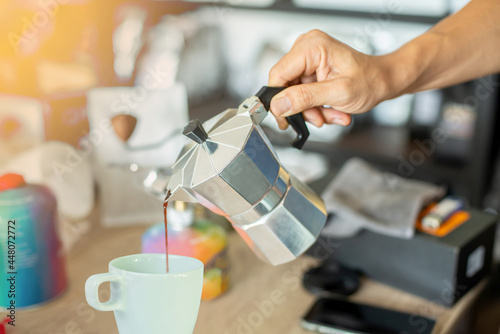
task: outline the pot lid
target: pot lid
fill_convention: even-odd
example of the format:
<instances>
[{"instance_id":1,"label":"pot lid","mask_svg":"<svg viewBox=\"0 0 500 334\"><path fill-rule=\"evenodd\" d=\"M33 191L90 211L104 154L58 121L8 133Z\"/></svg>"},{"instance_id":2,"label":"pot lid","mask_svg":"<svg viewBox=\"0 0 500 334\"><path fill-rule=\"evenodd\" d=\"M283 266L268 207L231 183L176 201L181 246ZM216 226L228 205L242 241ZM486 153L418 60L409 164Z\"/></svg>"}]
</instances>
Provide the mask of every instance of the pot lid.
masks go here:
<instances>
[{"instance_id":1,"label":"pot lid","mask_svg":"<svg viewBox=\"0 0 500 334\"><path fill-rule=\"evenodd\" d=\"M210 120L202 124L199 120L193 120L184 128L183 134L192 140L182 149L177 162L172 166L174 174L180 173L179 177L183 186L188 187L193 187L220 173L242 151L253 128L254 124L248 112L238 113L238 109L228 109L228 110L216 116Z\"/></svg>"}]
</instances>

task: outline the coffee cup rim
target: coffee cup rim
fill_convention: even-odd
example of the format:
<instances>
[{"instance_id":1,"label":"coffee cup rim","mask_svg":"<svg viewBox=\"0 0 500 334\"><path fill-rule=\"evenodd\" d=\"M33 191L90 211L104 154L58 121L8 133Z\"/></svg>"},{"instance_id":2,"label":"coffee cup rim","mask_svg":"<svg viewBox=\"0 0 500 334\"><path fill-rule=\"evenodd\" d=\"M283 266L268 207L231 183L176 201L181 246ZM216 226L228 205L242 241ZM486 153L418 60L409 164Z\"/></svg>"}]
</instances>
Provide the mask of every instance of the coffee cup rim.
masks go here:
<instances>
[{"instance_id":1,"label":"coffee cup rim","mask_svg":"<svg viewBox=\"0 0 500 334\"><path fill-rule=\"evenodd\" d=\"M183 271L178 271L166 273L154 273L142 272L134 271L122 268L119 266L117 266L117 262L127 260L127 259L138 258L152 257L161 258L166 262L166 254L150 253L143 253L139 254L135 254L119 257L114 259L109 262L109 269L113 268L113 269L124 273L138 275L148 276L152 275L157 276L169 276L182 275L198 271L201 269L203 270L204 265L203 262L195 258L191 257L170 254L168 259L175 259L184 258L194 263L196 267L192 269Z\"/></svg>"}]
</instances>

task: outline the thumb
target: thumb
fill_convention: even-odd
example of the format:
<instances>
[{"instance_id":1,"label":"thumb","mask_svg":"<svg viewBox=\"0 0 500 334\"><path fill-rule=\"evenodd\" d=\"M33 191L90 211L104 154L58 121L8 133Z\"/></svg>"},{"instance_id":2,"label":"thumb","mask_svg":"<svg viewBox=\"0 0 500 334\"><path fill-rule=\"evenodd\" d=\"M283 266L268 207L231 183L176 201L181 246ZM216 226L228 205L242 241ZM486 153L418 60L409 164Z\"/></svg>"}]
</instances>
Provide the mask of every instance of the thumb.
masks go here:
<instances>
[{"instance_id":1,"label":"thumb","mask_svg":"<svg viewBox=\"0 0 500 334\"><path fill-rule=\"evenodd\" d=\"M275 96L271 102L271 111L277 116L281 116L286 117L303 111L313 107L327 105L331 105L334 99L332 95L333 91L331 82L314 82L316 83L303 84L291 86Z\"/></svg>"}]
</instances>

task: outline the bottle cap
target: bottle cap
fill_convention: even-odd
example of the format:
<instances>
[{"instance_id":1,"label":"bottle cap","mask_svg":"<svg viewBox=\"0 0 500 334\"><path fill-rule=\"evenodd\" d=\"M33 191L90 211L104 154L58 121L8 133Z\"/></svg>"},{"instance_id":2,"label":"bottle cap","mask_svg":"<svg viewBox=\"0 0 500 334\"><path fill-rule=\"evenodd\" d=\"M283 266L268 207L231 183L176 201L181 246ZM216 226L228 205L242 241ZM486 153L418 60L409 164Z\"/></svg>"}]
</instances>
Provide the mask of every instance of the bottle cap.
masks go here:
<instances>
[{"instance_id":1,"label":"bottle cap","mask_svg":"<svg viewBox=\"0 0 500 334\"><path fill-rule=\"evenodd\" d=\"M18 188L23 186L27 184L26 183L23 176L18 174L9 173L1 176L0 177L0 192L5 191L11 189Z\"/></svg>"}]
</instances>

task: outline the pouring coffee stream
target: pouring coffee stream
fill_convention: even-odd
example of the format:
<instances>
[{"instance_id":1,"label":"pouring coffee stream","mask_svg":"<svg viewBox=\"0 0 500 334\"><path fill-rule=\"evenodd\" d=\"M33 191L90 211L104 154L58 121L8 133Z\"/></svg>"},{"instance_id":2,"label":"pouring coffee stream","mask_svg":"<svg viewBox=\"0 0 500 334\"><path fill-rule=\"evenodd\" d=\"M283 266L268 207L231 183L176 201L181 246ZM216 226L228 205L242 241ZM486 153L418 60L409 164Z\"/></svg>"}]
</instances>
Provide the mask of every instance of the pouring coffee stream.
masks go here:
<instances>
[{"instance_id":1,"label":"pouring coffee stream","mask_svg":"<svg viewBox=\"0 0 500 334\"><path fill-rule=\"evenodd\" d=\"M169 270L169 260L168 241L168 231L167 224L168 226L167 212L169 200L171 194L169 190L168 189L165 198L163 202L163 212L164 218L165 232L165 236L166 264L166 271L168 274Z\"/></svg>"},{"instance_id":2,"label":"pouring coffee stream","mask_svg":"<svg viewBox=\"0 0 500 334\"><path fill-rule=\"evenodd\" d=\"M169 201L179 201L199 203L215 213L225 216L248 245L261 259L273 265L289 262L304 253L316 240L326 220L326 210L321 198L282 166L274 149L260 125L267 115L271 99L286 87L263 87L256 95L247 99L236 109L228 109L202 124L199 120L191 120L182 133L192 140L185 145L172 169L172 174L162 194L167 194L164 203L164 212ZM299 149L303 146L309 135L302 113L286 118L298 135L291 145ZM158 186L154 175L143 183L149 189Z\"/></svg>"}]
</instances>

